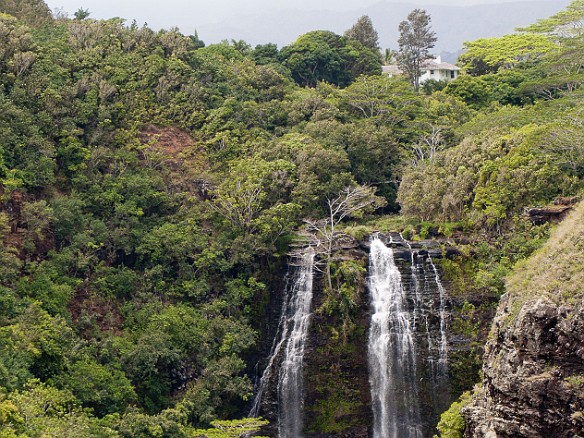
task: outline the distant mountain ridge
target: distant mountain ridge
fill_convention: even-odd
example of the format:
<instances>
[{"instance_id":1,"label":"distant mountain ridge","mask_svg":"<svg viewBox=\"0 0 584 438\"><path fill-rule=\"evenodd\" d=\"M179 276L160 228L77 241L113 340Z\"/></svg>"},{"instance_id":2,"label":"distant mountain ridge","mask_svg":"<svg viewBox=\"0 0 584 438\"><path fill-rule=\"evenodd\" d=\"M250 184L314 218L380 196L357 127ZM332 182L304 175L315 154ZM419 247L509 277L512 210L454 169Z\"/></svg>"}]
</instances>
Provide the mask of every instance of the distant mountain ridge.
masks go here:
<instances>
[{"instance_id":1,"label":"distant mountain ridge","mask_svg":"<svg viewBox=\"0 0 584 438\"><path fill-rule=\"evenodd\" d=\"M541 1L518 1L496 4L484 4L460 6L429 5L384 1L371 6L356 8L350 11L283 9L272 8L260 14L238 15L218 23L197 26L198 33L205 42L210 43L228 39L243 40L253 45L271 42L277 44L281 47L292 42L300 35L312 30L330 30L341 34L347 29L363 14L369 15L380 37L380 43L383 48L397 49L398 25L414 7L426 9L432 17L432 26L438 37L434 53L459 51L462 47L463 42L479 38L497 36L512 32L517 27L530 24L541 18L545 18L559 11L569 4L570 0Z\"/></svg>"}]
</instances>

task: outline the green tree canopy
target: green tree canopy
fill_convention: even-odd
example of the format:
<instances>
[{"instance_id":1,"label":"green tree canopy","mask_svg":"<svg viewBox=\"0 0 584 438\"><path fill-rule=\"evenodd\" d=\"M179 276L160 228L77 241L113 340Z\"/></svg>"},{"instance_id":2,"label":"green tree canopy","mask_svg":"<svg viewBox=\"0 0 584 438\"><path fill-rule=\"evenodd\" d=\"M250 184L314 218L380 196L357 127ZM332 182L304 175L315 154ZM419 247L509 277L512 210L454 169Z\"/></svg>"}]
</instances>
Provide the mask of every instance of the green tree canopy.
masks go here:
<instances>
[{"instance_id":1,"label":"green tree canopy","mask_svg":"<svg viewBox=\"0 0 584 438\"><path fill-rule=\"evenodd\" d=\"M349 39L359 41L364 46L375 52L379 51L378 33L377 33L369 16L363 14L352 27L345 32L344 36Z\"/></svg>"},{"instance_id":2,"label":"green tree canopy","mask_svg":"<svg viewBox=\"0 0 584 438\"><path fill-rule=\"evenodd\" d=\"M36 26L45 24L51 21L52 19L50 10L44 0L0 0L0 12L6 13L14 16L21 20L25 23L32 26Z\"/></svg>"},{"instance_id":3,"label":"green tree canopy","mask_svg":"<svg viewBox=\"0 0 584 438\"><path fill-rule=\"evenodd\" d=\"M283 48L280 52L280 58L285 66L289 68L295 81L302 86L314 87L320 80L343 87L349 85L359 74L381 74L381 63L377 55L357 41L351 41L332 32L326 31L313 31L301 36L292 44Z\"/></svg>"},{"instance_id":4,"label":"green tree canopy","mask_svg":"<svg viewBox=\"0 0 584 438\"><path fill-rule=\"evenodd\" d=\"M565 9L546 19L539 20L534 24L518 30L522 31L548 34L560 38L567 38L579 36L584 32L584 0L573 0L571 4Z\"/></svg>"},{"instance_id":5,"label":"green tree canopy","mask_svg":"<svg viewBox=\"0 0 584 438\"><path fill-rule=\"evenodd\" d=\"M524 33L522 34L512 34L496 38L485 38L465 43L464 47L465 51L458 59L459 63L465 71L474 76L497 72L501 69L509 69L521 62L527 62L537 60L557 47L546 35Z\"/></svg>"},{"instance_id":6,"label":"green tree canopy","mask_svg":"<svg viewBox=\"0 0 584 438\"><path fill-rule=\"evenodd\" d=\"M91 12L87 9L79 8L74 14L75 19L78 20L83 20L89 18L89 17L91 14Z\"/></svg>"}]
</instances>

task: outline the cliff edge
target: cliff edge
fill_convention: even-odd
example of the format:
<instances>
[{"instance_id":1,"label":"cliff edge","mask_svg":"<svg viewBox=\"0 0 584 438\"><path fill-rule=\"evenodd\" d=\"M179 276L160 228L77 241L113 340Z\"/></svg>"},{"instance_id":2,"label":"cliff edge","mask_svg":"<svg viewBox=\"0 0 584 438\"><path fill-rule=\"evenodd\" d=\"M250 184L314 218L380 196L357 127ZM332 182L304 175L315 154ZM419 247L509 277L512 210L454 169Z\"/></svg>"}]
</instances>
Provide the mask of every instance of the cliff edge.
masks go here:
<instances>
[{"instance_id":1,"label":"cliff edge","mask_svg":"<svg viewBox=\"0 0 584 438\"><path fill-rule=\"evenodd\" d=\"M486 348L483 366L483 381L474 394L471 402L462 412L467 424L465 436L491 438L514 437L542 437L573 438L584 437L584 201L559 226L544 247L514 271L507 283L507 293L502 297Z\"/></svg>"}]
</instances>

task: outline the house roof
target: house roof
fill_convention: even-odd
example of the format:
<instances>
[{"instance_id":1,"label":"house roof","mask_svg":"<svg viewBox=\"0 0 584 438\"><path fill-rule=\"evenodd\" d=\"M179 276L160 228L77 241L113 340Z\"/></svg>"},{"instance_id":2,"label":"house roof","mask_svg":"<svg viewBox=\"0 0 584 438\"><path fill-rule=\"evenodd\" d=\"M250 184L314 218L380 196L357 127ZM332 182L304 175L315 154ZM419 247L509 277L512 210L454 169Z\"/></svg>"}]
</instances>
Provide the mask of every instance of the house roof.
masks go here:
<instances>
[{"instance_id":1,"label":"house roof","mask_svg":"<svg viewBox=\"0 0 584 438\"><path fill-rule=\"evenodd\" d=\"M441 62L440 56L436 59L434 59L425 61L421 67L422 69L431 70L441 70L458 71L462 70L458 66L445 62ZM403 73L396 64L382 66L382 73L391 76L398 75Z\"/></svg>"},{"instance_id":2,"label":"house roof","mask_svg":"<svg viewBox=\"0 0 584 438\"><path fill-rule=\"evenodd\" d=\"M383 74L392 75L397 75L402 74L402 72L397 65L393 64L391 65L386 65L382 66L382 70Z\"/></svg>"},{"instance_id":3,"label":"house roof","mask_svg":"<svg viewBox=\"0 0 584 438\"><path fill-rule=\"evenodd\" d=\"M422 69L423 68L434 70L454 70L458 71L461 69L455 65L437 60L428 60L422 65Z\"/></svg>"}]
</instances>

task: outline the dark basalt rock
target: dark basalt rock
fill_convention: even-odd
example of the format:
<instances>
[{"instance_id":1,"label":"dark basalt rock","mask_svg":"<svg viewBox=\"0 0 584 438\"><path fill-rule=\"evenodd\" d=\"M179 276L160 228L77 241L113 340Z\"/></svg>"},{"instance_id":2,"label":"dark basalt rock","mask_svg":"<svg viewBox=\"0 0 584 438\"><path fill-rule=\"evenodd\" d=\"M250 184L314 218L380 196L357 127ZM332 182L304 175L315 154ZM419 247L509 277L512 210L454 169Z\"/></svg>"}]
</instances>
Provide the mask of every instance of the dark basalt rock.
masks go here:
<instances>
[{"instance_id":1,"label":"dark basalt rock","mask_svg":"<svg viewBox=\"0 0 584 438\"><path fill-rule=\"evenodd\" d=\"M525 212L533 224L537 225L541 225L547 222L554 221L558 221L564 218L567 214L573 207L570 205L553 205L548 207L536 208L528 208Z\"/></svg>"},{"instance_id":2,"label":"dark basalt rock","mask_svg":"<svg viewBox=\"0 0 584 438\"><path fill-rule=\"evenodd\" d=\"M507 279L507 293L502 297L486 348L483 364L484 381L473 396L471 404L462 411L467 423L466 437L478 438L584 438L584 203L574 207L574 212L554 232L546 244Z\"/></svg>"},{"instance_id":3,"label":"dark basalt rock","mask_svg":"<svg viewBox=\"0 0 584 438\"><path fill-rule=\"evenodd\" d=\"M484 380L481 389L473 398L473 403L464 409L463 414L467 421L466 437L512 438L579 438L584 437L584 303L573 305L560 305L543 296L533 302L523 305L516 319L510 324L505 322L516 305L513 297L507 295L502 298L491 339L487 344L483 370Z\"/></svg>"}]
</instances>

